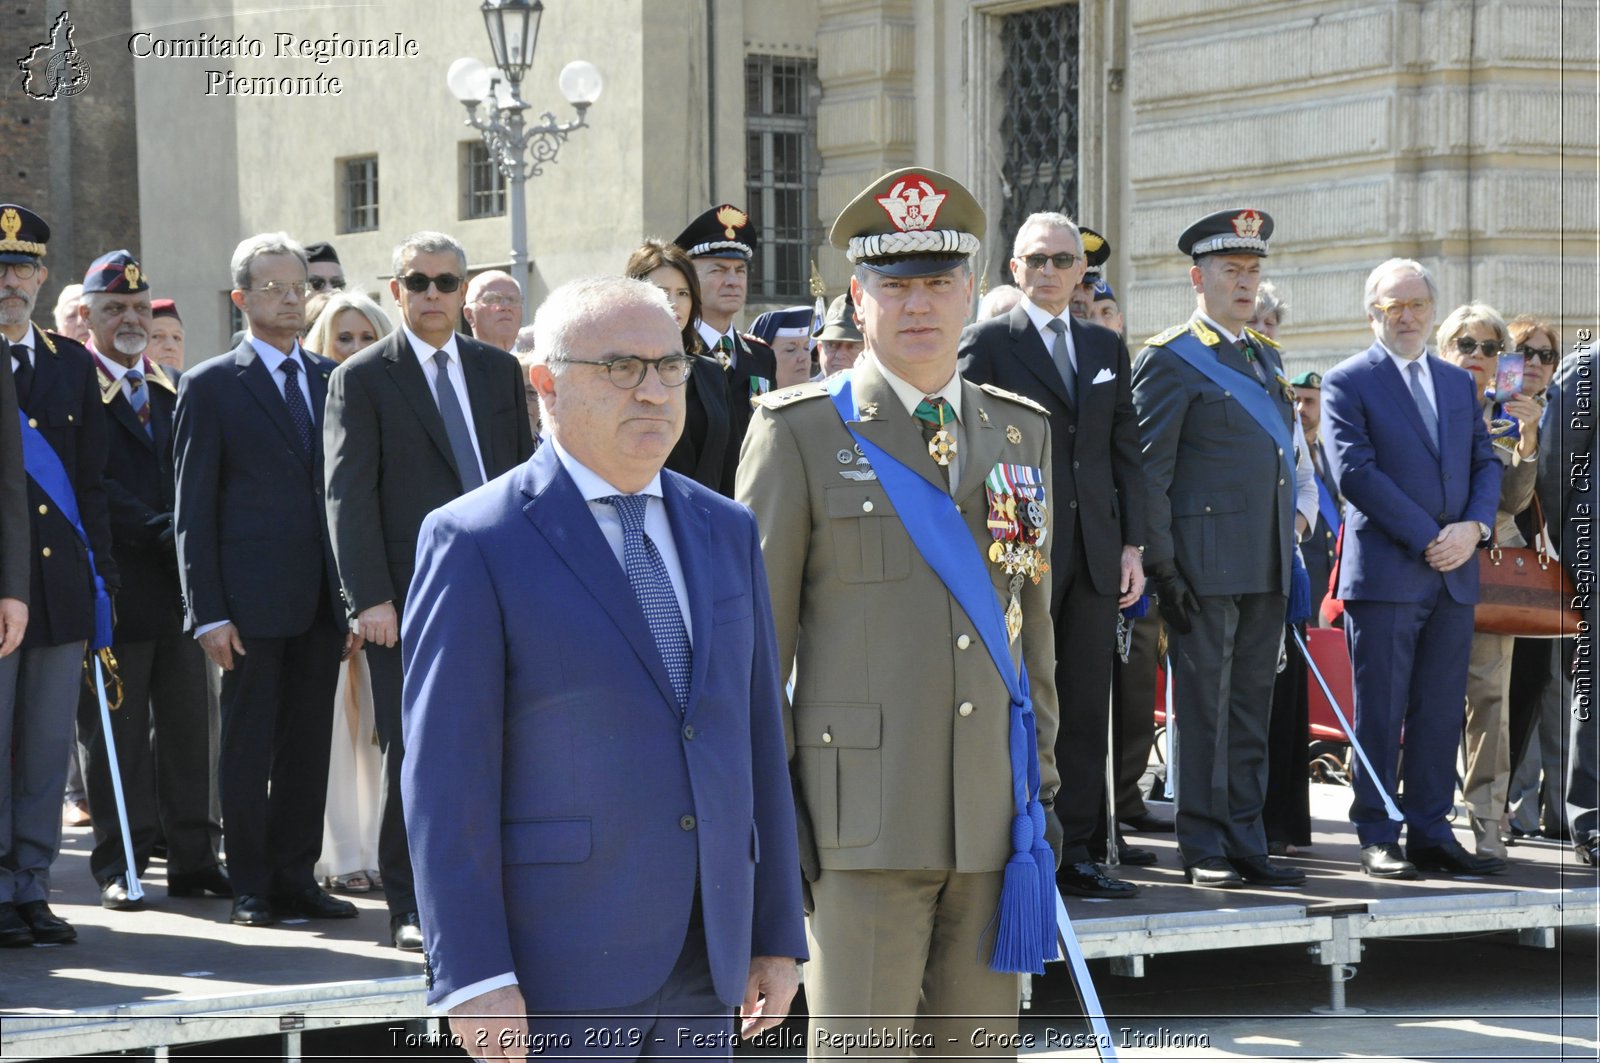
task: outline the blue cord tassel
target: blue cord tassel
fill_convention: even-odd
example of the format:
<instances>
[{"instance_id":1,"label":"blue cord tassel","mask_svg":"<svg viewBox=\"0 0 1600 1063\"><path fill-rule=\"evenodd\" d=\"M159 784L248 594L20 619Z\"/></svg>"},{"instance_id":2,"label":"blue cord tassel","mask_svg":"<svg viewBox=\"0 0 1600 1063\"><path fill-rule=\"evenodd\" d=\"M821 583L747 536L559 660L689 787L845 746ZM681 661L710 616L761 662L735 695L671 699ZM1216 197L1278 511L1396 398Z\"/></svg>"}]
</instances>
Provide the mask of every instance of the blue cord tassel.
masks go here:
<instances>
[{"instance_id":1,"label":"blue cord tassel","mask_svg":"<svg viewBox=\"0 0 1600 1063\"><path fill-rule=\"evenodd\" d=\"M990 966L993 971L1044 974L1039 947L1041 938L1038 878L1038 866L1032 852L1034 823L1030 815L1014 816L1012 831L1013 854L1005 868L999 906L995 944Z\"/></svg>"}]
</instances>

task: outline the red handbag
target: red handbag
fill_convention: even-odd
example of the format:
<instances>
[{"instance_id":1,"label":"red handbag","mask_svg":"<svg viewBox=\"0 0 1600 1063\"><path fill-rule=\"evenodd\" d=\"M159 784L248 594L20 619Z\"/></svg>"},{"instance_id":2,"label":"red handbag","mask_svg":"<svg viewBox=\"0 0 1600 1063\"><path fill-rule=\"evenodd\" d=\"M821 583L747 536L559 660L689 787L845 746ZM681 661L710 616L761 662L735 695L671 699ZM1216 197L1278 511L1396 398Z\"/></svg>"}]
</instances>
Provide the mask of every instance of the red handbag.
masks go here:
<instances>
[{"instance_id":1,"label":"red handbag","mask_svg":"<svg viewBox=\"0 0 1600 1063\"><path fill-rule=\"evenodd\" d=\"M1552 556L1541 506L1536 493L1533 500L1535 547L1501 547L1493 541L1488 549L1479 551L1480 594L1474 615L1474 631L1528 638L1559 638L1576 634L1583 616L1575 606L1575 591L1565 566Z\"/></svg>"}]
</instances>

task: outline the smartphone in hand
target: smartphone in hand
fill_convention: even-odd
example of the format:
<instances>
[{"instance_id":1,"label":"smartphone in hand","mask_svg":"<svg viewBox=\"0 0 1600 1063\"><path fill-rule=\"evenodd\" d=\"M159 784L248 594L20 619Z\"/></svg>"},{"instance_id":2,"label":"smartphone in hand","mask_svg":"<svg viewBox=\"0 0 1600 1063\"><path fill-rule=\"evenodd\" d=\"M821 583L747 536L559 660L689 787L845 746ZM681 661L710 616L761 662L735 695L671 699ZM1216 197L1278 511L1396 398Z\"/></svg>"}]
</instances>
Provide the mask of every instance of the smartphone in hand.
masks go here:
<instances>
[{"instance_id":1,"label":"smartphone in hand","mask_svg":"<svg viewBox=\"0 0 1600 1063\"><path fill-rule=\"evenodd\" d=\"M1500 403L1522 393L1525 364L1524 355L1517 351L1504 351L1499 355L1495 380L1492 396L1493 401Z\"/></svg>"}]
</instances>

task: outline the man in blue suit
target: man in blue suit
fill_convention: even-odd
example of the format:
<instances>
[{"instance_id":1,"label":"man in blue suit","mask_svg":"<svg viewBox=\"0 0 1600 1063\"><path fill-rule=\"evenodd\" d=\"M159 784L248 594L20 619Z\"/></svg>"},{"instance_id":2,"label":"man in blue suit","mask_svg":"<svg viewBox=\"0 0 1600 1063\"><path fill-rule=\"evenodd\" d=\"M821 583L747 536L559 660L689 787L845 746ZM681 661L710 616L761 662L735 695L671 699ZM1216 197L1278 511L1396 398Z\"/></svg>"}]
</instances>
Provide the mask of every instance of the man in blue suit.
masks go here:
<instances>
[{"instance_id":1,"label":"man in blue suit","mask_svg":"<svg viewBox=\"0 0 1600 1063\"><path fill-rule=\"evenodd\" d=\"M1438 296L1428 270L1412 260L1390 259L1369 274L1363 299L1377 342L1324 375L1322 391L1325 429L1336 486L1348 503L1337 595L1346 602L1346 631L1354 671L1355 731L1377 775L1356 771L1351 816L1361 843L1363 870L1376 878L1414 878L1419 870L1473 874L1504 870L1502 861L1469 854L1456 840L1445 817L1451 812L1478 578L1475 551L1490 535L1500 491L1501 465L1492 452L1470 374L1426 353ZM1407 835L1406 854L1398 846L1400 825L1389 820L1377 788L1395 794L1403 728L1405 749L1403 810Z\"/></svg>"},{"instance_id":2,"label":"man in blue suit","mask_svg":"<svg viewBox=\"0 0 1600 1063\"><path fill-rule=\"evenodd\" d=\"M599 277L558 288L538 311L532 381L544 406L547 444L530 461L430 514L422 527L403 631L405 758L401 786L429 969L429 1002L450 1009L453 1031L467 1043L518 1058L532 1036L570 1056L729 1055L734 1039L730 1007L742 1006L746 1037L780 1022L797 987L797 959L806 957L794 816L780 712L780 673L757 528L749 511L662 467L682 429L689 360L663 295L652 284Z\"/></svg>"}]
</instances>

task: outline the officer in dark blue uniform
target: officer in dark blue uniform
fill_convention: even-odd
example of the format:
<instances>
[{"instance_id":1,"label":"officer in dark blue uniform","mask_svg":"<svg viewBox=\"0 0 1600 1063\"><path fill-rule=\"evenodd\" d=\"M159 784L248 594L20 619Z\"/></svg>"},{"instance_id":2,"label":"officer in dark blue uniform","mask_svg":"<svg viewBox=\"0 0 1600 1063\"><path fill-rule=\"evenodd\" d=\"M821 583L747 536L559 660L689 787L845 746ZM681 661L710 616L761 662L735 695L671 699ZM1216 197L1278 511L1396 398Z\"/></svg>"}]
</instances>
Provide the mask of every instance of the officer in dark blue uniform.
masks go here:
<instances>
[{"instance_id":1,"label":"officer in dark blue uniform","mask_svg":"<svg viewBox=\"0 0 1600 1063\"><path fill-rule=\"evenodd\" d=\"M85 648L101 626L109 636L109 595L118 588L103 480L107 443L93 358L81 344L33 325L29 317L48 272L43 263L50 228L36 213L16 204L0 204L0 331L7 339L20 410L31 535L30 614L18 662L0 675L0 764L10 763L9 783L0 798L0 945L75 941L76 931L48 909L49 875L61 839L61 802L72 741Z\"/></svg>"},{"instance_id":2,"label":"officer in dark blue uniform","mask_svg":"<svg viewBox=\"0 0 1600 1063\"><path fill-rule=\"evenodd\" d=\"M185 635L173 523L175 496L172 431L178 373L163 369L147 356L153 318L149 281L130 252L120 249L98 257L85 274L81 315L89 325L101 410L109 438L105 478L114 557L122 582L112 642L123 688L123 706L110 716L136 869L142 876L158 836L166 838L168 893L177 897L206 892L230 897L229 880L218 866L216 844L221 826L210 819L212 730L204 654L193 638ZM80 698L78 724L96 840L89 866L100 887L102 907L131 911L145 906L142 898L129 898L124 840L114 804L108 754L96 694L85 687Z\"/></svg>"}]
</instances>

